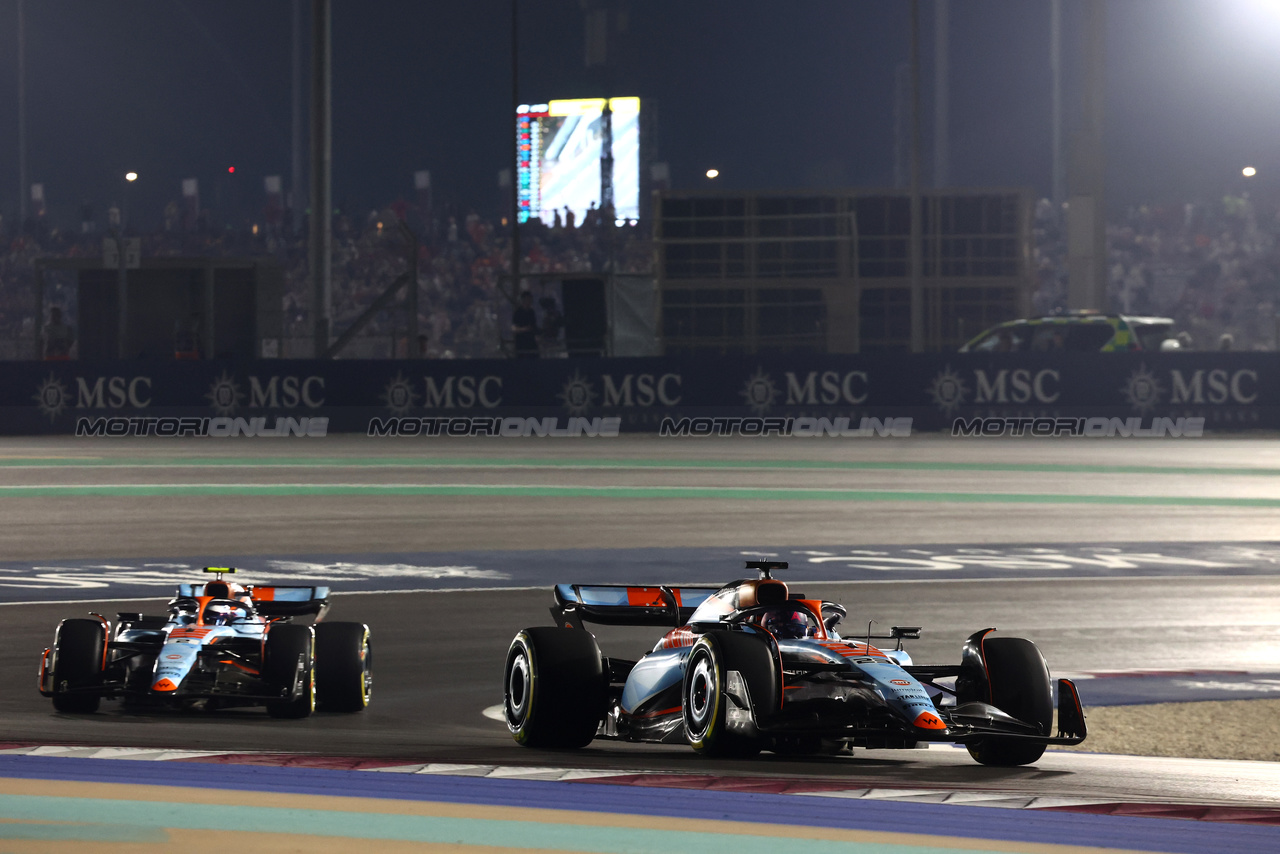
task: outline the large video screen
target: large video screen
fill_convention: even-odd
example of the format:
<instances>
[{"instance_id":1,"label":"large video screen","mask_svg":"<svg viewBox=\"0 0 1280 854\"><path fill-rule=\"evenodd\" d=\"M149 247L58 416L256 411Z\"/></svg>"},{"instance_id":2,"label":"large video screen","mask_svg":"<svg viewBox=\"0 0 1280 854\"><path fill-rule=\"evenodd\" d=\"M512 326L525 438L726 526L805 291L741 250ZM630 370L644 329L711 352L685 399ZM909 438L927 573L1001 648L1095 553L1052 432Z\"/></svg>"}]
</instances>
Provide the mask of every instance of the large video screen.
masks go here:
<instances>
[{"instance_id":1,"label":"large video screen","mask_svg":"<svg viewBox=\"0 0 1280 854\"><path fill-rule=\"evenodd\" d=\"M604 98L551 101L547 104L523 105L518 108L520 222L536 219L551 225L556 210L564 217L567 209L572 210L579 224L591 206L600 207ZM618 220L639 219L640 138L640 99L634 96L608 99L611 114L614 206Z\"/></svg>"}]
</instances>

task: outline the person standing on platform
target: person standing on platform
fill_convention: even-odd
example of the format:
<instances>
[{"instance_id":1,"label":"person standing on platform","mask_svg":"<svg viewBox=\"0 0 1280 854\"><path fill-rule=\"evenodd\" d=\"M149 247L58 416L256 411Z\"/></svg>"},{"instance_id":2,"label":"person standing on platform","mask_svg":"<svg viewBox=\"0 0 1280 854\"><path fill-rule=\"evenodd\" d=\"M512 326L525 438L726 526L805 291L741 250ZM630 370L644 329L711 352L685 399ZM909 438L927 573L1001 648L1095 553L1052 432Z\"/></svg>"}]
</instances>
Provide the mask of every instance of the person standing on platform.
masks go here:
<instances>
[{"instance_id":1,"label":"person standing on platform","mask_svg":"<svg viewBox=\"0 0 1280 854\"><path fill-rule=\"evenodd\" d=\"M200 329L203 321L199 314L193 314L185 323L180 319L174 321L174 360L201 360L201 350Z\"/></svg>"},{"instance_id":2,"label":"person standing on platform","mask_svg":"<svg viewBox=\"0 0 1280 854\"><path fill-rule=\"evenodd\" d=\"M49 321L45 326L43 331L44 343L43 359L48 360L69 360L71 356L71 351L75 341L75 334L73 329L63 321L62 310L58 307L51 307L49 315Z\"/></svg>"},{"instance_id":3,"label":"person standing on platform","mask_svg":"<svg viewBox=\"0 0 1280 854\"><path fill-rule=\"evenodd\" d=\"M536 316L533 306L533 294L527 290L520 293L519 305L512 313L512 330L514 334L514 345L517 358L537 358L539 354L537 335L538 327Z\"/></svg>"}]
</instances>

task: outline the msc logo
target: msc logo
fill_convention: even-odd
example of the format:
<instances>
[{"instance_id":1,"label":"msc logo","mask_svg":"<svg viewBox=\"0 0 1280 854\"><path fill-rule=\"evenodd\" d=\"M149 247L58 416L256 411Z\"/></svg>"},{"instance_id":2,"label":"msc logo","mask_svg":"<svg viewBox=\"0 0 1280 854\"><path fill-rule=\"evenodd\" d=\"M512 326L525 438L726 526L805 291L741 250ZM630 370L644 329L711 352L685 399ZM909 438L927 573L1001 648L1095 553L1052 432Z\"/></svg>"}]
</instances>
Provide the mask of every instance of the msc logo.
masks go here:
<instances>
[{"instance_id":1,"label":"msc logo","mask_svg":"<svg viewBox=\"0 0 1280 854\"><path fill-rule=\"evenodd\" d=\"M1052 369L1043 369L1033 373L1030 369L999 370L992 379L984 370L976 369L974 373L976 393L974 403L1026 403L1033 402L1047 404L1057 401L1059 396L1060 372Z\"/></svg>"},{"instance_id":2,"label":"msc logo","mask_svg":"<svg viewBox=\"0 0 1280 854\"><path fill-rule=\"evenodd\" d=\"M68 408L83 409L121 409L125 408L142 409L150 406L152 379L146 376L117 376L89 378L78 376L74 378L74 391L70 390L55 375L51 375L37 387L34 398L40 411L52 421Z\"/></svg>"},{"instance_id":3,"label":"msc logo","mask_svg":"<svg viewBox=\"0 0 1280 854\"><path fill-rule=\"evenodd\" d=\"M388 382L379 398L394 415L404 415L421 403L422 408L436 410L469 409L479 407L490 409L502 405L503 379L495 375L452 375L441 378L424 376L424 393L420 393L412 380L398 373Z\"/></svg>"},{"instance_id":4,"label":"msc logo","mask_svg":"<svg viewBox=\"0 0 1280 854\"><path fill-rule=\"evenodd\" d=\"M740 394L749 408L757 415L765 415L777 400L778 391L770 374L758 367L755 373L747 379Z\"/></svg>"},{"instance_id":5,"label":"msc logo","mask_svg":"<svg viewBox=\"0 0 1280 854\"><path fill-rule=\"evenodd\" d=\"M929 387L925 389L932 399L935 405L948 416L965 404L969 389L963 378L957 373L952 370L948 363L935 377Z\"/></svg>"},{"instance_id":6,"label":"msc logo","mask_svg":"<svg viewBox=\"0 0 1280 854\"><path fill-rule=\"evenodd\" d=\"M255 375L249 375L248 409L293 409L300 405L313 409L325 405L325 378L320 376L273 375L265 379ZM219 416L227 417L233 415L244 401L245 393L234 377L225 372L214 380L205 396Z\"/></svg>"},{"instance_id":7,"label":"msc logo","mask_svg":"<svg viewBox=\"0 0 1280 854\"><path fill-rule=\"evenodd\" d=\"M611 374L603 374L601 378L603 382L603 397L602 406L607 407L648 407L658 403L664 406L675 406L680 403L682 378L679 374L668 373L657 376L651 373L625 374L619 383Z\"/></svg>"},{"instance_id":8,"label":"msc logo","mask_svg":"<svg viewBox=\"0 0 1280 854\"><path fill-rule=\"evenodd\" d=\"M69 391L58 378L51 373L37 388L36 393L33 397L42 413L48 417L51 423L66 409L69 403Z\"/></svg>"},{"instance_id":9,"label":"msc logo","mask_svg":"<svg viewBox=\"0 0 1280 854\"><path fill-rule=\"evenodd\" d=\"M775 385L772 375L758 368L754 375L748 378L740 394L750 409L758 415L763 415L769 411L781 395L785 405L831 405L846 404L861 405L867 401L870 380L866 372L857 370L842 373L834 370L822 371L811 371L804 374L789 371L783 372L785 383L785 396Z\"/></svg>"},{"instance_id":10,"label":"msc logo","mask_svg":"<svg viewBox=\"0 0 1280 854\"><path fill-rule=\"evenodd\" d=\"M389 381L380 397L387 409L397 416L403 415L410 411L417 403L420 397L413 385L412 381L405 377L398 371L394 378Z\"/></svg>"},{"instance_id":11,"label":"msc logo","mask_svg":"<svg viewBox=\"0 0 1280 854\"><path fill-rule=\"evenodd\" d=\"M1170 403L1217 404L1230 403L1246 405L1257 401L1257 372L1248 368L1231 372L1221 369L1195 371L1188 380L1180 370L1171 370L1172 392Z\"/></svg>"},{"instance_id":12,"label":"msc logo","mask_svg":"<svg viewBox=\"0 0 1280 854\"><path fill-rule=\"evenodd\" d=\"M109 408L118 409L127 406L134 408L145 408L150 405L151 378L142 376L128 378L120 376L99 377L91 383L83 377L76 377L77 398L76 409L98 409Z\"/></svg>"},{"instance_id":13,"label":"msc logo","mask_svg":"<svg viewBox=\"0 0 1280 854\"><path fill-rule=\"evenodd\" d=\"M624 374L619 378L612 374L602 374L598 376L602 392L597 394L596 383L576 370L556 396L572 415L583 415L595 405L598 397L600 406L607 408L647 408L655 405L676 406L682 401L682 376L676 373L656 374L652 373Z\"/></svg>"},{"instance_id":14,"label":"msc logo","mask_svg":"<svg viewBox=\"0 0 1280 854\"><path fill-rule=\"evenodd\" d=\"M794 372L785 372L786 384L786 404L815 405L819 404L832 405L842 403L860 405L866 402L868 396L869 382L868 376L864 371L856 370L842 374L836 371L808 372L801 381Z\"/></svg>"},{"instance_id":15,"label":"msc logo","mask_svg":"<svg viewBox=\"0 0 1280 854\"><path fill-rule=\"evenodd\" d=\"M1146 414L1151 412L1159 405L1164 389L1155 374L1147 369L1145 364L1140 364L1139 368L1131 373L1126 383L1120 390L1122 395L1130 405L1131 409Z\"/></svg>"},{"instance_id":16,"label":"msc logo","mask_svg":"<svg viewBox=\"0 0 1280 854\"><path fill-rule=\"evenodd\" d=\"M590 409L596 397L594 385L576 369L574 373L565 383L561 391L556 395L562 402L566 410L573 416L582 416Z\"/></svg>"},{"instance_id":17,"label":"msc logo","mask_svg":"<svg viewBox=\"0 0 1280 854\"><path fill-rule=\"evenodd\" d=\"M494 375L485 375L479 377L472 375L449 376L439 383L434 377L425 377L425 395L422 407L430 409L474 408L477 404L484 408L495 408L502 403L502 378Z\"/></svg>"},{"instance_id":18,"label":"msc logo","mask_svg":"<svg viewBox=\"0 0 1280 854\"><path fill-rule=\"evenodd\" d=\"M1258 376L1256 370L1244 369L1229 371L1224 369L1200 370L1185 373L1177 369L1170 369L1167 385L1144 365L1140 365L1121 389L1122 394L1133 409L1144 413L1149 412L1161 403L1167 390L1170 405L1250 405L1258 400Z\"/></svg>"},{"instance_id":19,"label":"msc logo","mask_svg":"<svg viewBox=\"0 0 1280 854\"><path fill-rule=\"evenodd\" d=\"M295 408L300 404L308 408L318 408L324 405L325 378L315 375L300 377L295 375L271 376L264 384L259 377L251 375L249 379L249 408Z\"/></svg>"},{"instance_id":20,"label":"msc logo","mask_svg":"<svg viewBox=\"0 0 1280 854\"><path fill-rule=\"evenodd\" d=\"M991 373L983 369L973 369L972 385L948 365L939 372L926 390L937 407L949 415L969 402L969 394L973 395L972 404L1052 404L1060 397L1060 372L1053 369L1032 370L1023 368L1001 370Z\"/></svg>"}]
</instances>

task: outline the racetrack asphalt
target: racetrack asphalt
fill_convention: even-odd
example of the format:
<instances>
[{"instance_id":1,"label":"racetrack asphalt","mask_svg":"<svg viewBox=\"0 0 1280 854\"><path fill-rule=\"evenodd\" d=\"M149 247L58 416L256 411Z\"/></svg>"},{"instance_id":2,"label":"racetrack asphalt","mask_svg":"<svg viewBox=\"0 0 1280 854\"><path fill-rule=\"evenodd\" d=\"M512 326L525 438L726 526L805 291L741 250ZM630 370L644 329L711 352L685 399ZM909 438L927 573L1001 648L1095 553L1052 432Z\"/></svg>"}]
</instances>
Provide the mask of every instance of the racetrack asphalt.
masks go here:
<instances>
[{"instance_id":1,"label":"racetrack asphalt","mask_svg":"<svg viewBox=\"0 0 1280 854\"><path fill-rule=\"evenodd\" d=\"M320 440L8 439L0 447L0 554L14 560L86 557L177 556L226 549L239 554L401 552L473 549L769 545L1269 540L1280 508L1280 453L1269 439L1108 440L798 439L666 439L624 436L613 439L375 439L336 436Z\"/></svg>"},{"instance_id":2,"label":"racetrack asphalt","mask_svg":"<svg viewBox=\"0 0 1280 854\"><path fill-rule=\"evenodd\" d=\"M337 437L318 441L6 440L0 447L0 546L7 561L249 554L435 553L458 549L528 549L926 544L1264 542L1273 537L1280 504L1280 451L1264 439L1149 441L765 440L369 440ZM377 669L373 706L359 716L320 715L298 722L268 720L261 712L167 715L107 711L89 717L58 716L34 689L36 663L59 618L88 611L88 605L23 605L2 608L0 738L14 741L336 753L439 761L548 764L545 757L520 748L481 710L499 701L502 656L516 628L548 624L549 592L520 590L342 596L337 588L331 619L363 619L374 628ZM805 593L845 602L857 620L926 626L924 637L910 647L918 662L952 663L966 634L989 625L1037 640L1055 672L1124 669L1276 669L1280 629L1280 578L1251 576L805 585ZM1225 767L1187 782L1185 769L1122 758L1091 760L1054 753L1033 770L981 769L962 751L863 752L834 759L765 758L755 763L705 760L684 749L600 743L554 762L657 770L830 776L895 784L1016 787L1043 794L1114 793L1118 797L1280 805L1280 767L1267 763L1243 776ZM633 654L652 645L655 631L622 629L601 638ZM145 607L132 602L91 606L106 613ZM671 497L691 487L703 490L694 497ZM380 494L390 483L408 494Z\"/></svg>"}]
</instances>

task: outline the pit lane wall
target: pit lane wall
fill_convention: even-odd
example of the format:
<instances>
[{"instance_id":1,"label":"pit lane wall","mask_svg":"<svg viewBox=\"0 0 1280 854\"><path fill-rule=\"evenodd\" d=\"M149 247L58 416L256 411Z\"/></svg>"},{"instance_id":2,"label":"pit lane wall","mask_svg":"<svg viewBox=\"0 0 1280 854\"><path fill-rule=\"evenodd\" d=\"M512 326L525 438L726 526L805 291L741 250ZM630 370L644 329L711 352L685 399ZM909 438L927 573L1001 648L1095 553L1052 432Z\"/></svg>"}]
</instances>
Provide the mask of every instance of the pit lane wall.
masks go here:
<instances>
[{"instance_id":1,"label":"pit lane wall","mask_svg":"<svg viewBox=\"0 0 1280 854\"><path fill-rule=\"evenodd\" d=\"M0 434L73 434L79 418L113 417L328 418L327 432L366 432L371 419L463 417L582 418L614 418L621 431L657 432L664 418L816 417L821 418L911 418L912 432L951 430L955 418L995 417L1106 418L1203 418L1205 432L1280 428L1280 354L1216 353L795 356L508 360L165 362L9 362L0 378Z\"/></svg>"}]
</instances>

